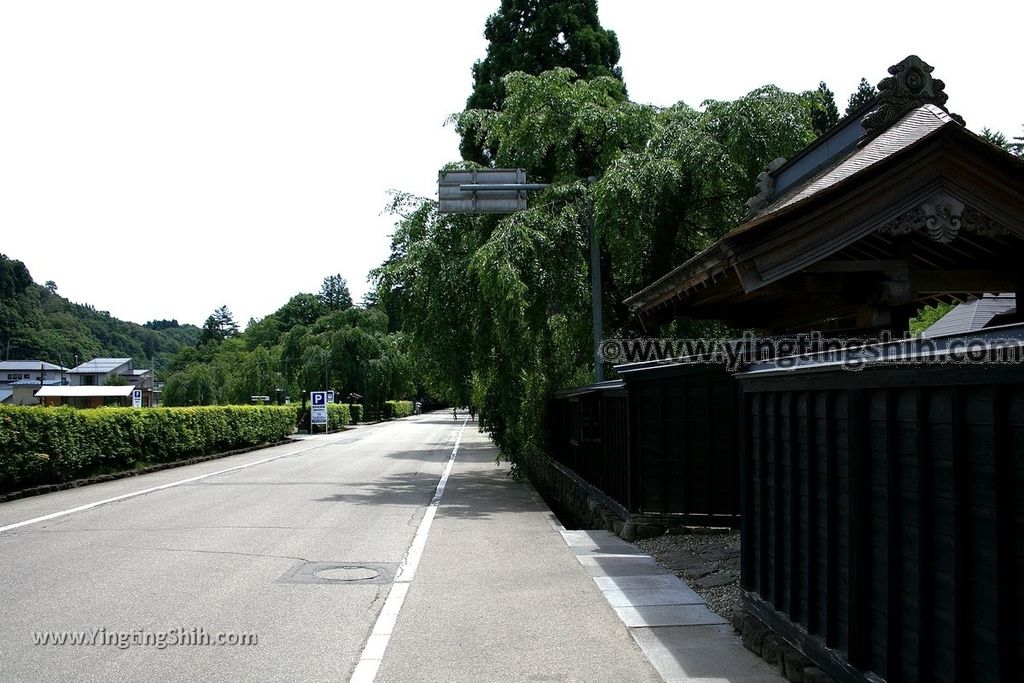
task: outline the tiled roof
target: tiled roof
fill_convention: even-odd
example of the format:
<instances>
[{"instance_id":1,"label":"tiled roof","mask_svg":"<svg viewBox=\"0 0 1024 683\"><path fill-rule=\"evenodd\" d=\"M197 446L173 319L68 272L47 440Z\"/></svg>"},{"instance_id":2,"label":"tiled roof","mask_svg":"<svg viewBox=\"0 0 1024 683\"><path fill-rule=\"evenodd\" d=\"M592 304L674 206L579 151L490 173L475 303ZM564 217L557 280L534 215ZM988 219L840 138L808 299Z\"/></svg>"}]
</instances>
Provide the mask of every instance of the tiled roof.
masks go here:
<instances>
[{"instance_id":1,"label":"tiled roof","mask_svg":"<svg viewBox=\"0 0 1024 683\"><path fill-rule=\"evenodd\" d=\"M72 369L69 373L76 374L105 374L113 371L125 364L131 362L132 358L95 358Z\"/></svg>"},{"instance_id":2,"label":"tiled roof","mask_svg":"<svg viewBox=\"0 0 1024 683\"><path fill-rule=\"evenodd\" d=\"M851 152L840 161L780 196L750 220L755 220L794 205L829 188L916 143L945 125L959 125L949 114L935 105L925 104L909 112L898 122L863 146Z\"/></svg>"},{"instance_id":3,"label":"tiled roof","mask_svg":"<svg viewBox=\"0 0 1024 683\"><path fill-rule=\"evenodd\" d=\"M67 369L54 364L38 360L11 360L7 361L0 361L0 371L4 372L15 371L37 371L42 368L48 371L59 371Z\"/></svg>"},{"instance_id":4,"label":"tiled roof","mask_svg":"<svg viewBox=\"0 0 1024 683\"><path fill-rule=\"evenodd\" d=\"M980 298L960 304L921 333L922 337L934 337L946 335L966 334L985 328L996 316L1013 311L1016 307L1016 298L1014 294L987 294Z\"/></svg>"}]
</instances>

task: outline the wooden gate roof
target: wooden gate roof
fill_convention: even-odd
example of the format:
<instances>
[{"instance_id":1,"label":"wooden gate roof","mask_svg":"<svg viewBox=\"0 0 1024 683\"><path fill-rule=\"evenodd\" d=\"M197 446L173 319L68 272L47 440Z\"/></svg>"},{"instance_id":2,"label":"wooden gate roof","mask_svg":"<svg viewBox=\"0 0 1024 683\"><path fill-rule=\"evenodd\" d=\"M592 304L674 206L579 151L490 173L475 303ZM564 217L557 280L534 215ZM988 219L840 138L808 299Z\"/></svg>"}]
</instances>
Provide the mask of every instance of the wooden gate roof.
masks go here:
<instances>
[{"instance_id":1,"label":"wooden gate roof","mask_svg":"<svg viewBox=\"0 0 1024 683\"><path fill-rule=\"evenodd\" d=\"M931 68L913 56L889 70L896 75L880 83L881 95L865 118L842 123L798 156L805 168L817 154L817 166L794 182L800 164L776 165L759 179L760 194L750 201L747 219L713 245L625 301L644 320L656 324L677 317L723 320L734 327L773 330L899 328L924 302L959 301L988 292L1021 292L1024 272L1024 162L967 130L960 119L945 109L941 82L929 76ZM914 68L925 74L925 91L907 99L906 84L892 83ZM855 143L821 162L822 151L853 131Z\"/></svg>"}]
</instances>

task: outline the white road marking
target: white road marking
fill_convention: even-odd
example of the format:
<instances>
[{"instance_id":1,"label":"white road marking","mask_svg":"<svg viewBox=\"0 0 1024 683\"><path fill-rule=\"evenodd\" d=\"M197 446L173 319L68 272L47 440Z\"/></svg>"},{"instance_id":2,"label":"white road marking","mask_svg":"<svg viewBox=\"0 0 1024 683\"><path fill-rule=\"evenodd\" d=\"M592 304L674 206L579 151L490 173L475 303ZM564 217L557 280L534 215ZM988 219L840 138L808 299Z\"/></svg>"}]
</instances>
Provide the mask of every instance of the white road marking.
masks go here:
<instances>
[{"instance_id":1,"label":"white road marking","mask_svg":"<svg viewBox=\"0 0 1024 683\"><path fill-rule=\"evenodd\" d=\"M376 676L411 583L424 550L432 523L442 497L457 454L468 418L465 418L461 426L454 446L430 503L418 528L413 541L398 571L381 612L378 616L370 636L361 653L356 667L350 679L350 683L372 683Z\"/></svg>"},{"instance_id":2,"label":"white road marking","mask_svg":"<svg viewBox=\"0 0 1024 683\"><path fill-rule=\"evenodd\" d=\"M279 455L197 476L184 479L145 489L109 498L23 521L0 527L0 533L7 531L84 511L108 504L212 477L262 464L319 448L336 443L337 440L325 441Z\"/></svg>"}]
</instances>

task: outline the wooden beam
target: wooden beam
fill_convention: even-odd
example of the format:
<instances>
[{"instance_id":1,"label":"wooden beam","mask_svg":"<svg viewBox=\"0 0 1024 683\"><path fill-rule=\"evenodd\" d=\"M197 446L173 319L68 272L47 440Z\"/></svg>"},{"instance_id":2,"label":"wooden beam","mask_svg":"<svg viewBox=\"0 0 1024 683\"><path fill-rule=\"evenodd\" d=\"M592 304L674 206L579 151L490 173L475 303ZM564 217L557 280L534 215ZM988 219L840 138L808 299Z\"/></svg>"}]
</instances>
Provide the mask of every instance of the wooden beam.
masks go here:
<instances>
[{"instance_id":1,"label":"wooden beam","mask_svg":"<svg viewBox=\"0 0 1024 683\"><path fill-rule=\"evenodd\" d=\"M844 260L842 261L822 261L805 268L803 272L816 273L846 273L869 272L882 272L889 274L906 273L908 269L907 261L903 260Z\"/></svg>"},{"instance_id":2,"label":"wooden beam","mask_svg":"<svg viewBox=\"0 0 1024 683\"><path fill-rule=\"evenodd\" d=\"M919 294L955 293L962 292L1010 292L1015 291L1018 280L1016 274L1012 273L987 270L963 270L955 271L946 270L942 271L911 271L911 288Z\"/></svg>"}]
</instances>

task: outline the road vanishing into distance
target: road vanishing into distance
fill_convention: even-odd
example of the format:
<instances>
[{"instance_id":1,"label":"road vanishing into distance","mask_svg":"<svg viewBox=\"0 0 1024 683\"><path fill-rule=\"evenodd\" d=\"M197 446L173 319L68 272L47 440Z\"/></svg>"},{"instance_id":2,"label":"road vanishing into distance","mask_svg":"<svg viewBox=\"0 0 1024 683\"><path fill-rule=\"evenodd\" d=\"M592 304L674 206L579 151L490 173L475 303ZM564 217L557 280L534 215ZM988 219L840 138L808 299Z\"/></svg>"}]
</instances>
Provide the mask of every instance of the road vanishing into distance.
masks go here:
<instances>
[{"instance_id":1,"label":"road vanishing into distance","mask_svg":"<svg viewBox=\"0 0 1024 683\"><path fill-rule=\"evenodd\" d=\"M243 681L658 680L654 672L550 523L532 487L512 482L495 462L495 449L473 422L444 413L434 413L368 426L190 466L0 504L0 681L220 680Z\"/></svg>"}]
</instances>

